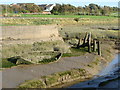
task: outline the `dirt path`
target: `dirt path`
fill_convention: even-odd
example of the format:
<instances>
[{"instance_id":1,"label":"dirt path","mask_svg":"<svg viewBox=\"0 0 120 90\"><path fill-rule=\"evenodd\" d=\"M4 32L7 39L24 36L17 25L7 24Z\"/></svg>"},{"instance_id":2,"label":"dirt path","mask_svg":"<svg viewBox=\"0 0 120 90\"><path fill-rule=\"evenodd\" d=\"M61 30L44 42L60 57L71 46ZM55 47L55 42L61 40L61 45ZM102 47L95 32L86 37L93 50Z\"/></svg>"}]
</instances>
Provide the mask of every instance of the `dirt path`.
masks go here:
<instances>
[{"instance_id":1,"label":"dirt path","mask_svg":"<svg viewBox=\"0 0 120 90\"><path fill-rule=\"evenodd\" d=\"M13 68L3 70L2 73L2 79L3 83L2 81L3 88L14 88L16 87L21 83L25 82L25 80L30 80L35 78L39 78L40 76L49 75L53 73L58 72L69 70L73 68L86 68L86 64L87 65L94 60L95 56L94 54L85 54L87 55L76 57L66 57L62 58L57 62L49 64L42 65L38 65L24 66L13 67ZM89 69L90 73L92 70L94 74L94 70L93 69ZM96 71L98 70L96 69L95 69Z\"/></svg>"}]
</instances>

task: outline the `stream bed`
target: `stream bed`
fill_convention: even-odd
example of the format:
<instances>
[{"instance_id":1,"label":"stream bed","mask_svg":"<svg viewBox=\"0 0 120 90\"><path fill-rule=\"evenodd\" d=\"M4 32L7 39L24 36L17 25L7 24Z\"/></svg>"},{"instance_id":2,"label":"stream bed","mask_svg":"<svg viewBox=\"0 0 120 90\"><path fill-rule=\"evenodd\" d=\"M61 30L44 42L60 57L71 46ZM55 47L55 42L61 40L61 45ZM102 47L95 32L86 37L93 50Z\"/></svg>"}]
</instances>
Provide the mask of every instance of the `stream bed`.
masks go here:
<instances>
[{"instance_id":1,"label":"stream bed","mask_svg":"<svg viewBox=\"0 0 120 90\"><path fill-rule=\"evenodd\" d=\"M117 54L113 60L104 68L103 69L99 74L92 79L87 81L81 82L73 85L67 88L112 88L112 90L114 89L115 90L120 90L120 84L119 86L120 80L120 58L119 60L120 56L120 52L119 54Z\"/></svg>"}]
</instances>

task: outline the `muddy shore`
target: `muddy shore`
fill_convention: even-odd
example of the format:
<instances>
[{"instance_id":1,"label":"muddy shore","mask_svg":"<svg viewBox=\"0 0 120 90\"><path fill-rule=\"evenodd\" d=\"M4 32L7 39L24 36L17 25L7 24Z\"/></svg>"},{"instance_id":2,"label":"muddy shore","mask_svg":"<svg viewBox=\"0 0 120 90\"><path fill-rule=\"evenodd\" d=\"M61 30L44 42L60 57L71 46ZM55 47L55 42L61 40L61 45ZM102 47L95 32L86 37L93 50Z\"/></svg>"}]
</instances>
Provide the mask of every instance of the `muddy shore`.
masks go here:
<instances>
[{"instance_id":1,"label":"muddy shore","mask_svg":"<svg viewBox=\"0 0 120 90\"><path fill-rule=\"evenodd\" d=\"M39 65L21 66L14 67L6 69L5 68L2 72L3 80L2 78L3 83L2 87L5 88L15 88L19 87L20 84L22 88L22 85L27 88L31 88L26 86L30 81L35 79L36 81L40 79L44 76L53 77L51 76L55 73L57 74L59 72L63 73L67 71L71 72L72 69L79 69L77 70L75 71L77 72L79 71L78 77L69 78L73 76L71 76L67 74L64 77L64 74L61 78L61 76L59 77L63 80L59 81L58 79L60 78L57 78L57 81L53 82L48 86L47 85L44 81L44 80L48 78L46 78L42 79L42 83L46 84L45 85L44 87L49 87L55 86L59 84L61 84L63 85L59 88L63 87L64 83L73 82L75 82L77 80L85 80L91 78L95 75L99 73L103 67L104 67L114 58L115 50L112 49L111 51L105 50L103 51L107 52L107 54L103 52L104 56L100 56L95 53L87 53L84 55L76 57L64 57L62 58L57 62L49 64ZM85 73L80 71L78 70L81 69L82 69L86 72ZM83 76L82 77L80 76L79 78L79 74ZM32 87L35 88L39 88L37 87ZM39 86L38 84L37 86ZM74 70L73 71L74 73Z\"/></svg>"},{"instance_id":2,"label":"muddy shore","mask_svg":"<svg viewBox=\"0 0 120 90\"><path fill-rule=\"evenodd\" d=\"M66 57L62 58L57 62L49 64L41 65L26 66L24 67L25 66L20 66L7 69L3 70L2 73L3 78L2 80L3 82L2 87L5 88L15 88L19 86L21 84L27 80L31 80L35 78L39 79L40 77L50 75L54 73L62 72L65 71L73 69L77 69L80 68L85 69L86 73L91 75L88 77L87 78L91 77L95 75L104 67L112 60L114 56L114 54L110 54L112 55L108 57L111 59L111 60L107 60L107 62L104 58L103 60L103 57L99 56L94 53L87 53L87 54L82 56L76 57ZM92 62L96 61L96 58L100 59L99 60L98 65L96 65ZM84 76L83 79L86 79ZM92 64L92 68L91 66Z\"/></svg>"}]
</instances>

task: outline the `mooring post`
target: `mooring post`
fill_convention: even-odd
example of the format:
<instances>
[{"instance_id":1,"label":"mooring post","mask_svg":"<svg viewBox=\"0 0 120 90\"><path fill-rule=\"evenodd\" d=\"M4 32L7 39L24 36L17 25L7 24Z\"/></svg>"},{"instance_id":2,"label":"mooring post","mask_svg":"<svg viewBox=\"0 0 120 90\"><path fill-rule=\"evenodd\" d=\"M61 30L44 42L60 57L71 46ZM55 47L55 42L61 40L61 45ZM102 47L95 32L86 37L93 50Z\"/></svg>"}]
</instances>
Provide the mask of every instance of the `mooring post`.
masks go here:
<instances>
[{"instance_id":1,"label":"mooring post","mask_svg":"<svg viewBox=\"0 0 120 90\"><path fill-rule=\"evenodd\" d=\"M88 38L88 52L91 52L91 33L90 31Z\"/></svg>"},{"instance_id":2,"label":"mooring post","mask_svg":"<svg viewBox=\"0 0 120 90\"><path fill-rule=\"evenodd\" d=\"M102 56L101 55L101 50L100 46L100 42L99 39L97 44L98 48L98 55Z\"/></svg>"},{"instance_id":3,"label":"mooring post","mask_svg":"<svg viewBox=\"0 0 120 90\"><path fill-rule=\"evenodd\" d=\"M88 37L88 33L86 32L85 38L84 39L83 44L84 46L87 41Z\"/></svg>"},{"instance_id":4,"label":"mooring post","mask_svg":"<svg viewBox=\"0 0 120 90\"><path fill-rule=\"evenodd\" d=\"M96 52L97 47L96 43L96 39L94 39L93 42L93 51Z\"/></svg>"},{"instance_id":5,"label":"mooring post","mask_svg":"<svg viewBox=\"0 0 120 90\"><path fill-rule=\"evenodd\" d=\"M81 43L81 39L79 38L77 46L77 48L79 48Z\"/></svg>"}]
</instances>

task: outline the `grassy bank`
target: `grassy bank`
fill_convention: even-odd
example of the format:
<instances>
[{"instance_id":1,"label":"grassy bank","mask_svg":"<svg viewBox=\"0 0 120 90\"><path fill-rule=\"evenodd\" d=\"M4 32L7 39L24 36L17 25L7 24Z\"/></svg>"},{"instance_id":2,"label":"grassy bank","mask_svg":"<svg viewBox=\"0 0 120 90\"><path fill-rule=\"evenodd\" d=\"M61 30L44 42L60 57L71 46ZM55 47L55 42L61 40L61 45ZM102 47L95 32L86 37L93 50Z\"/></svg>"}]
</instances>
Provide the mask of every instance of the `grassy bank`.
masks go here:
<instances>
[{"instance_id":1,"label":"grassy bank","mask_svg":"<svg viewBox=\"0 0 120 90\"><path fill-rule=\"evenodd\" d=\"M41 17L45 18L43 17L47 18L45 17L54 18L115 18L117 17L109 16L94 16L90 15L92 16L88 15L31 15L25 14L21 14L21 17Z\"/></svg>"},{"instance_id":2,"label":"grassy bank","mask_svg":"<svg viewBox=\"0 0 120 90\"><path fill-rule=\"evenodd\" d=\"M91 32L92 34L92 38L102 38L111 39L109 38L114 39L120 38L118 34L119 32L119 30L117 30L118 28L117 24L112 24L112 25L108 23L109 24L105 23L107 24L98 24L100 25L96 24L90 25L91 24L87 25L80 26L78 25L66 25L59 28L59 31L62 37L65 38L69 38L73 41L71 42L75 42L75 38L78 37L82 38L80 39L84 38L86 32Z\"/></svg>"},{"instance_id":3,"label":"grassy bank","mask_svg":"<svg viewBox=\"0 0 120 90\"><path fill-rule=\"evenodd\" d=\"M69 52L69 46L62 41L58 40L56 41L50 41L44 42L46 41L40 42L35 42L32 44L21 44L7 45L3 45L2 50L2 61L0 61L0 63L2 66L2 68L6 68L14 66L16 66L16 64L15 63L11 63L11 62L7 60L11 59L13 61L17 60L16 59L18 60L22 58L23 59L34 64L44 64L52 62L57 60L56 58L60 53L64 53ZM14 58L16 57L20 56L19 57L21 58Z\"/></svg>"},{"instance_id":4,"label":"grassy bank","mask_svg":"<svg viewBox=\"0 0 120 90\"><path fill-rule=\"evenodd\" d=\"M73 69L71 70L65 71L63 72L55 73L51 75L41 77L39 80L37 79L27 81L23 84L20 85L19 88L48 88L56 85L61 84L72 81L76 79L82 79L89 78L92 76L83 69Z\"/></svg>"},{"instance_id":5,"label":"grassy bank","mask_svg":"<svg viewBox=\"0 0 120 90\"><path fill-rule=\"evenodd\" d=\"M91 24L99 24L97 23L102 24L107 24L107 23L111 24L109 23L113 24L118 22L118 18L114 17L102 16L87 16L71 15L28 15L24 16L28 18L21 17L20 19L19 17L17 18L12 17L14 18L5 18L1 19L2 23L2 26L4 26L17 25L15 26L20 25L41 25L54 24L58 24L62 25L60 24L66 24L64 25L69 24L69 25L72 24L85 25L89 24L93 25ZM75 18L78 18L78 21L75 20Z\"/></svg>"},{"instance_id":6,"label":"grassy bank","mask_svg":"<svg viewBox=\"0 0 120 90\"><path fill-rule=\"evenodd\" d=\"M65 53L61 56L64 57L72 57L79 56L83 55L87 53L87 48L82 48L78 49L74 47L72 48L70 48L71 53L70 51L70 53Z\"/></svg>"}]
</instances>

